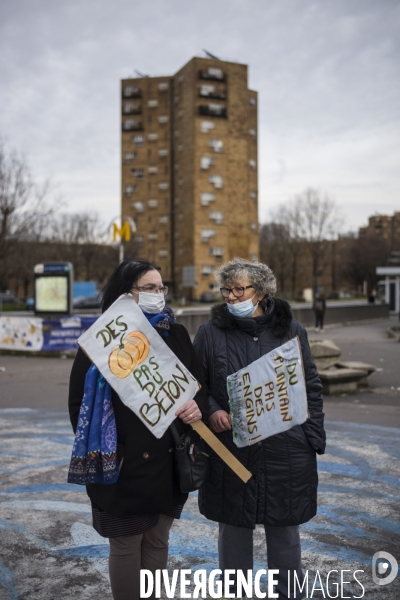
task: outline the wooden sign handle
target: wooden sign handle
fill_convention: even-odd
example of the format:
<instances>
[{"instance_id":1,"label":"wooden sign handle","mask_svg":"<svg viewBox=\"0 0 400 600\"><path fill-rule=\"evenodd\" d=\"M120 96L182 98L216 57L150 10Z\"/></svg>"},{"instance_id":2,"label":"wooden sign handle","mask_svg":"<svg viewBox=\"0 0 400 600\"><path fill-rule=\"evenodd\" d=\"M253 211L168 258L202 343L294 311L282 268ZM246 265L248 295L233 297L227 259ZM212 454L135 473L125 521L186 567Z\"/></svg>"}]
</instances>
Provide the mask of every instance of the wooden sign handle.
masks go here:
<instances>
[{"instance_id":1,"label":"wooden sign handle","mask_svg":"<svg viewBox=\"0 0 400 600\"><path fill-rule=\"evenodd\" d=\"M199 420L190 425L211 448L235 473L245 484L252 477L252 473L245 468L242 464L222 443L201 420Z\"/></svg>"}]
</instances>

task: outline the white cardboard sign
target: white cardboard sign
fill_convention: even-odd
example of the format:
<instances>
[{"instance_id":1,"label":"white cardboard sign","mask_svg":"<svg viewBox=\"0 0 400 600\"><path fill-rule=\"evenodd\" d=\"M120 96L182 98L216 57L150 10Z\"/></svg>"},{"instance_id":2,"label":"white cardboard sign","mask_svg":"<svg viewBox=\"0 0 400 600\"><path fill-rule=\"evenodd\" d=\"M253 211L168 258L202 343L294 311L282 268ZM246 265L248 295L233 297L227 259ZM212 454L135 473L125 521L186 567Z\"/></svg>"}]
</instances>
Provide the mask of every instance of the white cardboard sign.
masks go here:
<instances>
[{"instance_id":1,"label":"white cardboard sign","mask_svg":"<svg viewBox=\"0 0 400 600\"><path fill-rule=\"evenodd\" d=\"M268 437L287 430L296 425L303 423L308 417L307 399L301 350L298 338L296 337L258 359L245 368L227 377L227 384L232 422L233 437L235 444L239 447L249 446Z\"/></svg>"},{"instance_id":2,"label":"white cardboard sign","mask_svg":"<svg viewBox=\"0 0 400 600\"><path fill-rule=\"evenodd\" d=\"M164 342L143 314L131 295L127 294L122 296L78 339L78 343L119 396L124 404L129 407L157 438L161 437L175 418L175 413L187 400L192 399L200 387L197 381Z\"/></svg>"}]
</instances>

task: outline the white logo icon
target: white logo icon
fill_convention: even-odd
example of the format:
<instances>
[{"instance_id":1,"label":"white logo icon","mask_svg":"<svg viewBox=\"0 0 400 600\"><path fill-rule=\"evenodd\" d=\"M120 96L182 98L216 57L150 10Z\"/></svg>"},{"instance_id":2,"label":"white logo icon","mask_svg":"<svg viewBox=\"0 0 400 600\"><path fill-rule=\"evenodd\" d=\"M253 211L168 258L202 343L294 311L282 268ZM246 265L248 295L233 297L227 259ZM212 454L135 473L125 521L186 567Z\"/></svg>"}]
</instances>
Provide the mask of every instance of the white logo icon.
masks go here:
<instances>
[{"instance_id":1,"label":"white logo icon","mask_svg":"<svg viewBox=\"0 0 400 600\"><path fill-rule=\"evenodd\" d=\"M372 576L375 583L380 586L389 584L395 579L398 573L398 565L397 561L394 556L387 552L379 551L373 555L372 562ZM377 573L380 575L387 573L386 577L378 577ZM383 558L386 562L381 562ZM390 566L390 571L388 571Z\"/></svg>"}]
</instances>

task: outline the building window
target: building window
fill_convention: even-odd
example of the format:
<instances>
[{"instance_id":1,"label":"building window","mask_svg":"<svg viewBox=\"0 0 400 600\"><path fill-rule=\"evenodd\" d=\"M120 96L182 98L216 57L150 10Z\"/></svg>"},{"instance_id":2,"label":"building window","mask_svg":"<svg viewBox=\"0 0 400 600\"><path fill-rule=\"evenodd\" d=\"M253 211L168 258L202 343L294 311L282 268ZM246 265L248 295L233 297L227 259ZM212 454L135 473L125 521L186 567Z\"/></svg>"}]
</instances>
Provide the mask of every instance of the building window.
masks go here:
<instances>
[{"instance_id":1,"label":"building window","mask_svg":"<svg viewBox=\"0 0 400 600\"><path fill-rule=\"evenodd\" d=\"M158 100L156 99L149 99L147 102L147 106L150 108L156 108L158 105Z\"/></svg>"},{"instance_id":2,"label":"building window","mask_svg":"<svg viewBox=\"0 0 400 600\"><path fill-rule=\"evenodd\" d=\"M168 256L168 250L166 249L159 249L158 254L159 257L162 258L167 258Z\"/></svg>"},{"instance_id":3,"label":"building window","mask_svg":"<svg viewBox=\"0 0 400 600\"><path fill-rule=\"evenodd\" d=\"M131 163L133 159L135 159L137 156L137 152L130 151L132 152L125 152L124 155L124 163L127 164Z\"/></svg>"},{"instance_id":4,"label":"building window","mask_svg":"<svg viewBox=\"0 0 400 600\"><path fill-rule=\"evenodd\" d=\"M164 181L162 181L158 183L158 189L162 191L164 191L168 190L168 182Z\"/></svg>"},{"instance_id":5,"label":"building window","mask_svg":"<svg viewBox=\"0 0 400 600\"><path fill-rule=\"evenodd\" d=\"M256 170L256 161L254 159L250 159L249 162L249 164L253 170Z\"/></svg>"},{"instance_id":6,"label":"building window","mask_svg":"<svg viewBox=\"0 0 400 600\"><path fill-rule=\"evenodd\" d=\"M178 219L181 223L182 222L184 218L184 216L182 212L180 214L179 212Z\"/></svg>"},{"instance_id":7,"label":"building window","mask_svg":"<svg viewBox=\"0 0 400 600\"><path fill-rule=\"evenodd\" d=\"M178 145L178 152L181 152L179 153L183 152L184 147L183 144L179 144L181 145Z\"/></svg>"},{"instance_id":8,"label":"building window","mask_svg":"<svg viewBox=\"0 0 400 600\"><path fill-rule=\"evenodd\" d=\"M158 140L158 133L156 132L149 132L148 135L148 140L152 142Z\"/></svg>"},{"instance_id":9,"label":"building window","mask_svg":"<svg viewBox=\"0 0 400 600\"><path fill-rule=\"evenodd\" d=\"M251 222L250 225L250 229L255 230L257 229L257 226L255 222Z\"/></svg>"},{"instance_id":10,"label":"building window","mask_svg":"<svg viewBox=\"0 0 400 600\"><path fill-rule=\"evenodd\" d=\"M125 102L123 106L123 113L126 114L138 113L142 111L140 111L140 106L139 102Z\"/></svg>"},{"instance_id":11,"label":"building window","mask_svg":"<svg viewBox=\"0 0 400 600\"><path fill-rule=\"evenodd\" d=\"M158 200L156 199L149 199L148 202L148 207L152 209L153 209L157 208L158 204Z\"/></svg>"},{"instance_id":12,"label":"building window","mask_svg":"<svg viewBox=\"0 0 400 600\"><path fill-rule=\"evenodd\" d=\"M179 178L178 180L178 184L181 188L182 187L184 182L183 178Z\"/></svg>"},{"instance_id":13,"label":"building window","mask_svg":"<svg viewBox=\"0 0 400 600\"><path fill-rule=\"evenodd\" d=\"M201 96L206 97L211 96L214 92L215 94L215 86L210 84L204 84L200 87L199 94Z\"/></svg>"},{"instance_id":14,"label":"building window","mask_svg":"<svg viewBox=\"0 0 400 600\"><path fill-rule=\"evenodd\" d=\"M213 184L215 188L220 189L223 187L223 180L222 176L218 175L210 175L209 178L209 182Z\"/></svg>"},{"instance_id":15,"label":"building window","mask_svg":"<svg viewBox=\"0 0 400 600\"><path fill-rule=\"evenodd\" d=\"M220 258L222 258L223 254L223 249L220 247L210 247L210 255Z\"/></svg>"},{"instance_id":16,"label":"building window","mask_svg":"<svg viewBox=\"0 0 400 600\"><path fill-rule=\"evenodd\" d=\"M160 115L158 118L158 122L161 124L166 124L168 121L168 115Z\"/></svg>"},{"instance_id":17,"label":"building window","mask_svg":"<svg viewBox=\"0 0 400 600\"><path fill-rule=\"evenodd\" d=\"M125 186L124 191L125 196L128 197L130 196L137 191L137 185L127 185L129 186Z\"/></svg>"},{"instance_id":18,"label":"building window","mask_svg":"<svg viewBox=\"0 0 400 600\"><path fill-rule=\"evenodd\" d=\"M137 134L139 135L133 135L131 138L131 142L137 144L138 148L140 146L143 146L144 140L144 136L141 134Z\"/></svg>"},{"instance_id":19,"label":"building window","mask_svg":"<svg viewBox=\"0 0 400 600\"><path fill-rule=\"evenodd\" d=\"M166 157L168 154L168 149L164 147L158 149L158 155L161 157Z\"/></svg>"},{"instance_id":20,"label":"building window","mask_svg":"<svg viewBox=\"0 0 400 600\"><path fill-rule=\"evenodd\" d=\"M202 275L208 275L213 273L215 269L216 268L212 265L202 265L201 267L201 271Z\"/></svg>"},{"instance_id":21,"label":"building window","mask_svg":"<svg viewBox=\"0 0 400 600\"><path fill-rule=\"evenodd\" d=\"M257 199L257 192L253 190L251 190L250 193L250 197L255 200Z\"/></svg>"},{"instance_id":22,"label":"building window","mask_svg":"<svg viewBox=\"0 0 400 600\"><path fill-rule=\"evenodd\" d=\"M141 120L134 118L130 118L132 119L127 119L123 120L122 127L124 131L130 131L136 129L142 129L142 124Z\"/></svg>"},{"instance_id":23,"label":"building window","mask_svg":"<svg viewBox=\"0 0 400 600\"><path fill-rule=\"evenodd\" d=\"M206 97L218 99L226 99L226 92L222 90L218 91L217 91L215 86L210 84L204 84L200 87L199 92L199 96L202 97Z\"/></svg>"},{"instance_id":24,"label":"building window","mask_svg":"<svg viewBox=\"0 0 400 600\"><path fill-rule=\"evenodd\" d=\"M161 91L167 91L169 86L168 83L169 82L159 82L158 85L158 90Z\"/></svg>"},{"instance_id":25,"label":"building window","mask_svg":"<svg viewBox=\"0 0 400 600\"><path fill-rule=\"evenodd\" d=\"M179 170L179 163L175 162L174 166L174 170L177 171Z\"/></svg>"},{"instance_id":26,"label":"building window","mask_svg":"<svg viewBox=\"0 0 400 600\"><path fill-rule=\"evenodd\" d=\"M214 202L215 198L215 194L213 194L209 192L202 192L204 193L200 194L201 204L203 206L207 206L211 203L209 202Z\"/></svg>"},{"instance_id":27,"label":"building window","mask_svg":"<svg viewBox=\"0 0 400 600\"><path fill-rule=\"evenodd\" d=\"M209 146L213 148L215 152L220 153L224 152L223 151L223 142L222 140L210 139L209 142Z\"/></svg>"},{"instance_id":28,"label":"building window","mask_svg":"<svg viewBox=\"0 0 400 600\"><path fill-rule=\"evenodd\" d=\"M131 171L132 175L138 178L139 179L143 179L144 175L144 169L142 168L132 168Z\"/></svg>"},{"instance_id":29,"label":"building window","mask_svg":"<svg viewBox=\"0 0 400 600\"><path fill-rule=\"evenodd\" d=\"M180 134L179 130L175 130L174 133L175 138L178 138Z\"/></svg>"},{"instance_id":30,"label":"building window","mask_svg":"<svg viewBox=\"0 0 400 600\"><path fill-rule=\"evenodd\" d=\"M131 97L135 97L140 96L140 91L138 87L136 86L128 86L123 89L123 96L126 98Z\"/></svg>"},{"instance_id":31,"label":"building window","mask_svg":"<svg viewBox=\"0 0 400 600\"><path fill-rule=\"evenodd\" d=\"M200 165L201 163L201 168L205 170L209 169L210 165L214 165L215 163L215 158L211 157L203 156L204 157L201 157Z\"/></svg>"},{"instance_id":32,"label":"building window","mask_svg":"<svg viewBox=\"0 0 400 600\"><path fill-rule=\"evenodd\" d=\"M168 224L168 215L161 215L158 220L159 224L166 225L164 224Z\"/></svg>"},{"instance_id":33,"label":"building window","mask_svg":"<svg viewBox=\"0 0 400 600\"><path fill-rule=\"evenodd\" d=\"M223 222L223 213L219 211L210 211L209 216L210 219L214 220L216 224L221 225Z\"/></svg>"},{"instance_id":34,"label":"building window","mask_svg":"<svg viewBox=\"0 0 400 600\"><path fill-rule=\"evenodd\" d=\"M150 232L148 235L148 240L151 241L156 241L158 236L156 232Z\"/></svg>"},{"instance_id":35,"label":"building window","mask_svg":"<svg viewBox=\"0 0 400 600\"><path fill-rule=\"evenodd\" d=\"M256 130L254 128L250 128L249 131L250 136L254 138L255 140L256 136Z\"/></svg>"},{"instance_id":36,"label":"building window","mask_svg":"<svg viewBox=\"0 0 400 600\"><path fill-rule=\"evenodd\" d=\"M158 171L158 166L156 165L150 165L148 168L148 173L151 174L156 174Z\"/></svg>"},{"instance_id":37,"label":"building window","mask_svg":"<svg viewBox=\"0 0 400 600\"><path fill-rule=\"evenodd\" d=\"M201 70L200 73L200 77L204 79L214 79L223 81L226 78L222 69L213 67L210 67L206 70Z\"/></svg>"},{"instance_id":38,"label":"building window","mask_svg":"<svg viewBox=\"0 0 400 600\"><path fill-rule=\"evenodd\" d=\"M135 234L134 237L134 241L139 244L143 244L144 239L143 235L139 235Z\"/></svg>"},{"instance_id":39,"label":"building window","mask_svg":"<svg viewBox=\"0 0 400 600\"><path fill-rule=\"evenodd\" d=\"M143 213L144 211L144 203L140 201L136 201L138 202L134 202L131 204L131 208L135 209L137 213Z\"/></svg>"},{"instance_id":40,"label":"building window","mask_svg":"<svg viewBox=\"0 0 400 600\"><path fill-rule=\"evenodd\" d=\"M211 103L207 105L200 105L199 108L199 114L202 115L208 115L218 117L222 117L226 118L227 116L227 112L226 108L221 105Z\"/></svg>"},{"instance_id":41,"label":"building window","mask_svg":"<svg viewBox=\"0 0 400 600\"><path fill-rule=\"evenodd\" d=\"M203 133L207 133L215 127L215 123L211 121L206 121L202 120L200 126L202 134Z\"/></svg>"},{"instance_id":42,"label":"building window","mask_svg":"<svg viewBox=\"0 0 400 600\"><path fill-rule=\"evenodd\" d=\"M174 103L177 104L179 103L179 95L175 95L174 98Z\"/></svg>"},{"instance_id":43,"label":"building window","mask_svg":"<svg viewBox=\"0 0 400 600\"><path fill-rule=\"evenodd\" d=\"M208 242L210 238L214 236L215 234L215 230L211 229L203 229L201 232L201 241L204 242Z\"/></svg>"},{"instance_id":44,"label":"building window","mask_svg":"<svg viewBox=\"0 0 400 600\"><path fill-rule=\"evenodd\" d=\"M249 100L250 104L254 106L256 105L256 98L254 97L250 97Z\"/></svg>"},{"instance_id":45,"label":"building window","mask_svg":"<svg viewBox=\"0 0 400 600\"><path fill-rule=\"evenodd\" d=\"M178 118L182 118L183 116L183 109L179 109L178 112Z\"/></svg>"}]
</instances>

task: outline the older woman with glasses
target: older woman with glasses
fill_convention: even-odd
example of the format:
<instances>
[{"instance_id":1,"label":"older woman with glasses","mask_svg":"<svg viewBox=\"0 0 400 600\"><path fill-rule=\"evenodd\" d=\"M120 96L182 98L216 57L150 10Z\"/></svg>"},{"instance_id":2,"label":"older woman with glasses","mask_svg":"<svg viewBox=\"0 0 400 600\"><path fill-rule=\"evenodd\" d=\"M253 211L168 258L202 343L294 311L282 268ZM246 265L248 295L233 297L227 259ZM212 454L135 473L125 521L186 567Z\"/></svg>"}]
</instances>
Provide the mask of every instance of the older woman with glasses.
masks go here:
<instances>
[{"instance_id":1,"label":"older woman with glasses","mask_svg":"<svg viewBox=\"0 0 400 600\"><path fill-rule=\"evenodd\" d=\"M154 573L156 569L165 569L167 565L169 531L174 519L179 518L188 495L180 492L174 477L173 452L174 444L170 429L158 440L120 399L112 390L112 403L114 411L117 437L117 454L120 470L117 482L109 485L93 483L87 485L87 492L92 504L93 526L100 535L110 539L109 571L112 592L114 600L140 600L140 568L147 569ZM123 261L117 268L104 289L102 301L103 313L123 294L130 292L146 317L172 351L196 378L203 384L202 372L186 328L176 322L172 311L164 305L168 288L163 284L159 269L148 261ZM91 363L87 356L79 349L72 368L69 393L69 409L72 426L76 432L82 399L85 391L85 379ZM208 404L204 386L192 400L185 403L176 413L175 426L182 434L188 425L200 419L207 412Z\"/></svg>"},{"instance_id":2,"label":"older woman with glasses","mask_svg":"<svg viewBox=\"0 0 400 600\"><path fill-rule=\"evenodd\" d=\"M201 326L195 339L194 345L200 359L209 394L209 425L229 449L254 475L245 485L214 453L210 453L211 473L207 482L199 492L199 511L208 518L219 523L219 566L223 572L229 569L246 571L253 568L253 531L256 524L264 525L267 547L268 569L279 569L277 589L280 598L300 598L293 593L294 575L302 583L301 550L298 525L309 520L316 514L317 500L317 476L316 453L323 454L325 446L322 405L322 386L312 358L305 329L292 316L289 303L276 297L276 279L267 265L236 258L220 267L216 275L224 302L214 307L211 320ZM306 384L309 417L304 424L244 448L238 448L233 444L226 378L297 335L301 344Z\"/></svg>"}]
</instances>

